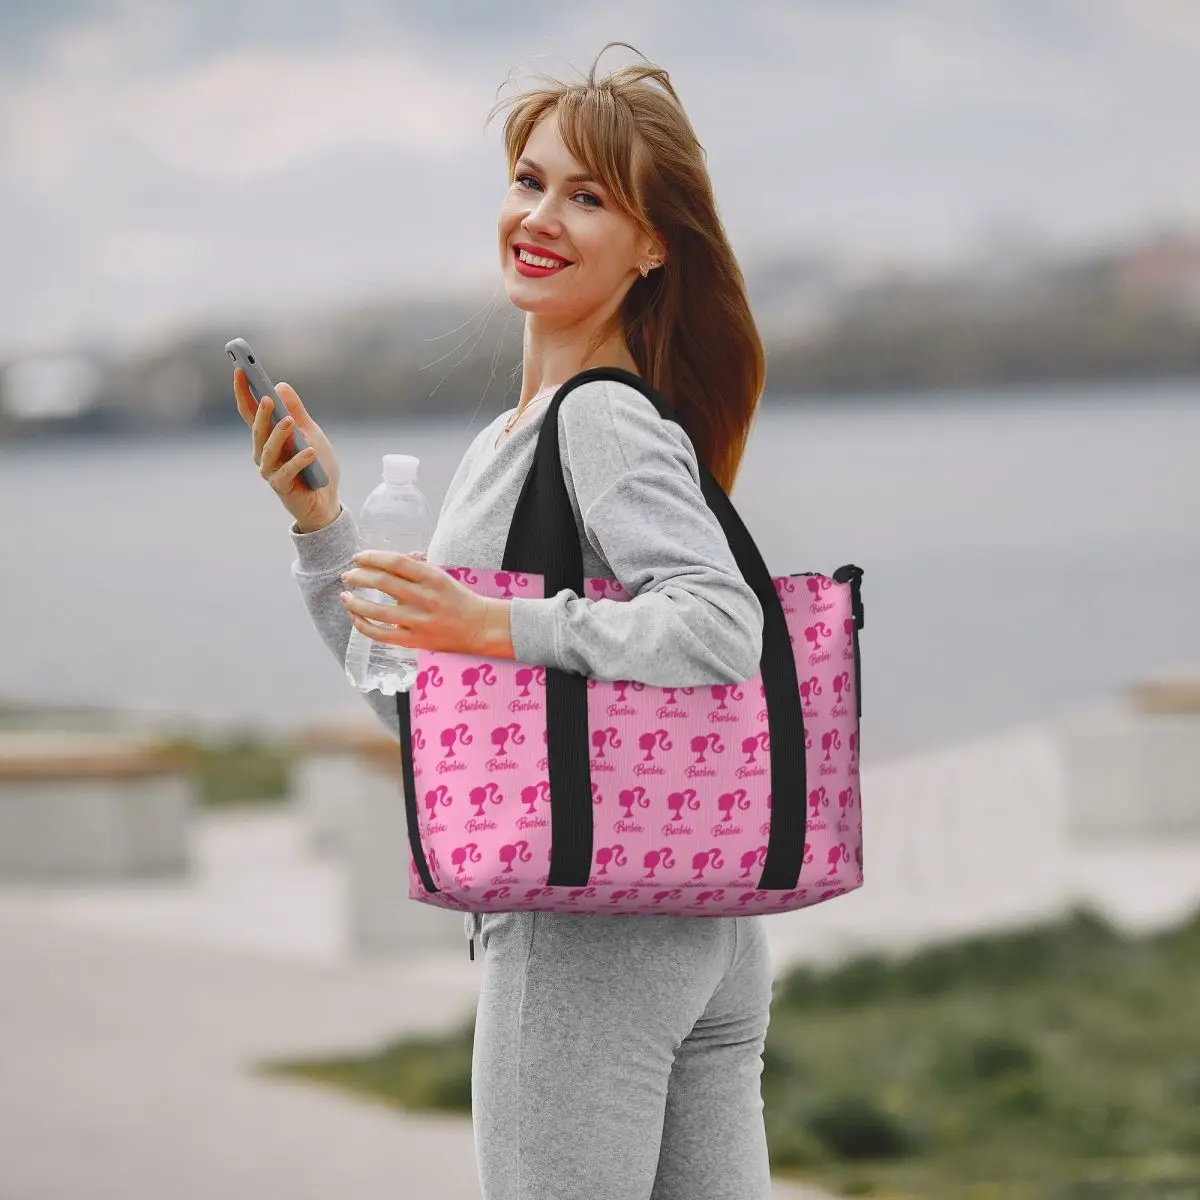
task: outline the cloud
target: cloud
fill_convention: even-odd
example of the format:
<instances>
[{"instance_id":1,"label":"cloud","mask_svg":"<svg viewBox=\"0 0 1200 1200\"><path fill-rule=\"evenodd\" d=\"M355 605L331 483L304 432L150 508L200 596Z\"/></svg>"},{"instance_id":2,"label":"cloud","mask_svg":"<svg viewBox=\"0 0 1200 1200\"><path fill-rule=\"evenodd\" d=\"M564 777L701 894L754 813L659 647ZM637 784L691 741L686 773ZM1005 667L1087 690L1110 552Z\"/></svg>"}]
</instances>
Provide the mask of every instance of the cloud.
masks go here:
<instances>
[{"instance_id":1,"label":"cloud","mask_svg":"<svg viewBox=\"0 0 1200 1200\"><path fill-rule=\"evenodd\" d=\"M102 276L113 281L141 285L169 284L178 287L211 260L214 247L202 239L184 234L139 227L113 233L98 249L94 262L95 267Z\"/></svg>"},{"instance_id":2,"label":"cloud","mask_svg":"<svg viewBox=\"0 0 1200 1200\"><path fill-rule=\"evenodd\" d=\"M725 57L715 42L680 72L683 95L703 140L710 144L721 207L739 218L730 228L760 249L795 240L862 248L872 253L952 252L970 245L999 216L1041 227L1054 241L1083 243L1161 214L1200 213L1198 157L1187 129L1200 102L1200 71L1168 36L1116 5L1064 2L1035 5L909 0L887 4L794 3L752 7L742 15L762 40L755 57Z\"/></svg>"},{"instance_id":3,"label":"cloud","mask_svg":"<svg viewBox=\"0 0 1200 1200\"><path fill-rule=\"evenodd\" d=\"M332 60L314 54L237 52L173 79L144 82L121 98L125 117L142 112L137 135L166 164L184 172L248 176L271 174L303 158L333 148L369 143L438 156L458 151L477 141L479 124L478 87L429 63L415 49Z\"/></svg>"},{"instance_id":4,"label":"cloud","mask_svg":"<svg viewBox=\"0 0 1200 1200\"><path fill-rule=\"evenodd\" d=\"M478 82L463 78L418 45L338 57L316 51L241 49L170 72L150 67L132 72L112 30L92 28L64 33L51 60L57 68L10 88L0 100L0 118L5 132L6 172L38 198L84 182L83 173L97 165L91 150L122 138L144 147L164 165L182 173L251 177L275 173L301 158L356 143L398 147L434 157L457 151L479 140L481 90Z\"/></svg>"},{"instance_id":5,"label":"cloud","mask_svg":"<svg viewBox=\"0 0 1200 1200\"><path fill-rule=\"evenodd\" d=\"M10 288L0 298L0 344L74 325L229 305L229 271L214 246L253 246L255 275L303 292L370 290L494 271L494 212L502 185L498 122L482 125L510 68L582 72L605 40L626 40L668 68L707 151L722 215L739 254L770 255L781 247L905 257L959 253L999 218L1061 242L1084 241L1165 214L1200 216L1200 153L1190 127L1200 104L1200 12L1191 0L854 0L761 0L735 9L720 0L619 1L601 6L566 7L543 0L396 5L373 0L284 8L265 0L36 6L0 4L0 42L12 42L14 7L22 12L22 62L0 74L0 231ZM602 59L604 69L634 58L617 48Z\"/></svg>"}]
</instances>

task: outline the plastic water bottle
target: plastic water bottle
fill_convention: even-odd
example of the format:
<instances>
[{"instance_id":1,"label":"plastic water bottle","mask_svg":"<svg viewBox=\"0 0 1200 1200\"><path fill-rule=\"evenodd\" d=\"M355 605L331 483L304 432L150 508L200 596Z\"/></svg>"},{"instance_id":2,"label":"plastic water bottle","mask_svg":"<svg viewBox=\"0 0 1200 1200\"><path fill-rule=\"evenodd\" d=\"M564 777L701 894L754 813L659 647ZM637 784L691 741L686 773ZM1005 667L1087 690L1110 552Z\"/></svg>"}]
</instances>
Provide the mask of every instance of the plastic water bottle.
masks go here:
<instances>
[{"instance_id":1,"label":"plastic water bottle","mask_svg":"<svg viewBox=\"0 0 1200 1200\"><path fill-rule=\"evenodd\" d=\"M419 459L410 455L389 454L383 456L383 480L368 496L362 508L358 524L366 548L398 553L426 552L433 523L428 503L416 484ZM345 671L350 682L361 692L379 690L385 697L410 688L417 674L417 651L409 647L380 643L352 627L345 658ZM394 604L394 598L375 589L362 589L360 593L367 600L382 604Z\"/></svg>"}]
</instances>

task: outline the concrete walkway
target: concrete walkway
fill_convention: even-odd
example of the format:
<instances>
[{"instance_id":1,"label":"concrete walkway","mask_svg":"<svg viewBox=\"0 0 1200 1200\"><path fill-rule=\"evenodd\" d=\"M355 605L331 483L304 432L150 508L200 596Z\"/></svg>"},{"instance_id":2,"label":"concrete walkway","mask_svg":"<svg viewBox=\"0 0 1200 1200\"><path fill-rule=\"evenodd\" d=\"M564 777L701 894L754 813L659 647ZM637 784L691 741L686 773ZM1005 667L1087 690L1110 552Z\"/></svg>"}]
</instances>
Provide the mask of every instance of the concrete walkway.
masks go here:
<instances>
[{"instance_id":1,"label":"concrete walkway","mask_svg":"<svg viewBox=\"0 0 1200 1200\"><path fill-rule=\"evenodd\" d=\"M0 1200L317 1200L344 1193L359 1200L436 1197L440 1200L480 1200L470 1118L415 1116L315 1085L257 1077L252 1066L260 1060L373 1049L398 1035L451 1028L474 1013L482 961L469 962L459 916L446 913L449 948L408 960L365 960L348 955L341 911L342 875L338 862L311 854L303 821L287 809L199 817L194 832L195 875L185 880L88 886L2 885L0 896ZM1166 922L1200 904L1200 847L1186 845L1094 851L1070 863L1071 889L1135 929ZM770 918L766 927L777 971L794 959L819 957L851 940L850 915L871 896L857 893L831 905ZM775 1181L775 1200L821 1200L821 1193Z\"/></svg>"},{"instance_id":2,"label":"concrete walkway","mask_svg":"<svg viewBox=\"0 0 1200 1200\"><path fill-rule=\"evenodd\" d=\"M312 1086L254 1077L249 1068L259 1058L369 1047L405 1031L446 1026L447 1015L463 1011L465 972L454 964L433 962L349 972L117 932L89 930L0 912L0 1057L5 1085L0 1090L0 1195L28 1200L123 1200L167 1196L180 1200L292 1198L435 1196L464 1200L479 1197L470 1123L464 1119L414 1117Z\"/></svg>"},{"instance_id":3,"label":"concrete walkway","mask_svg":"<svg viewBox=\"0 0 1200 1200\"><path fill-rule=\"evenodd\" d=\"M158 1200L324 1200L340 1193L364 1200L428 1197L443 1200L480 1200L470 1118L414 1116L313 1085L256 1077L251 1068L259 1059L369 1049L405 1033L446 1029L474 1011L481 969L462 949L409 961L353 962L336 957L336 922L329 917L331 864L290 862L280 849L296 833L287 816L206 819L198 844L201 869L195 882L95 888L4 886L0 893L0 1196L17 1200ZM820 1193L777 1183L777 1200L820 1200ZM256 892L241 868L257 862ZM269 848L278 850L273 882Z\"/></svg>"}]
</instances>

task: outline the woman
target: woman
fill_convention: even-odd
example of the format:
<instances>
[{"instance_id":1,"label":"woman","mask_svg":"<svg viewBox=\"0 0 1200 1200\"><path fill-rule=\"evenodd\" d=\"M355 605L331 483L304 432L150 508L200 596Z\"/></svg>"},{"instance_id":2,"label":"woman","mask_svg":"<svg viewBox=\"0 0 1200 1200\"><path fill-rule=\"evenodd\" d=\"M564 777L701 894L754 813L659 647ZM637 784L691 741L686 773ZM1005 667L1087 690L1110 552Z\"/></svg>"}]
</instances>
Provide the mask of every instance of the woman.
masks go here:
<instances>
[{"instance_id":1,"label":"woman","mask_svg":"<svg viewBox=\"0 0 1200 1200\"><path fill-rule=\"evenodd\" d=\"M268 434L269 413L257 412L239 371L234 385L260 470L294 517L295 577L320 635L340 662L353 624L376 640L550 665L600 678L679 686L748 681L759 668L763 614L700 490L699 460L730 491L764 380L764 358L741 275L716 212L702 152L666 72L652 65L630 65L597 82L594 65L585 83L547 85L517 97L504 129L510 183L497 220L500 265L509 300L526 314L520 401L474 438L448 488L426 557L360 553L354 518L337 501L338 468L331 447L290 386L277 388L329 477L329 487L311 493L296 478L307 457L280 464L291 423ZM760 917L618 917L514 912L465 917L486 952L473 1043L473 1117L479 1168L486 1200L765 1200L771 1189L759 1083L773 978ZM500 567L514 507L532 461L545 404L563 382L592 366L618 366L647 380L671 403L683 426L663 419L635 387L595 380L574 389L559 408L559 441L587 577L618 579L635 598L627 603L587 600L566 589L545 600L479 598L434 564ZM381 721L399 737L394 699L366 694ZM342 589L380 588L397 603L377 606Z\"/></svg>"}]
</instances>

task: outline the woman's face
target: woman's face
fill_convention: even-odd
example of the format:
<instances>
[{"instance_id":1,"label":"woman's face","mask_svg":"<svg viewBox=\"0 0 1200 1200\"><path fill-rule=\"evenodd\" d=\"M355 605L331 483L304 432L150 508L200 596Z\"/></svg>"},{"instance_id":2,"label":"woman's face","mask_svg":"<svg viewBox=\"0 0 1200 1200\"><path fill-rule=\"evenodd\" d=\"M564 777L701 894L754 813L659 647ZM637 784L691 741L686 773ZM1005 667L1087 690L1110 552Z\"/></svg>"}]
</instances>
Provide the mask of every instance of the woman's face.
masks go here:
<instances>
[{"instance_id":1,"label":"woman's face","mask_svg":"<svg viewBox=\"0 0 1200 1200\"><path fill-rule=\"evenodd\" d=\"M588 173L571 157L559 133L556 114L552 109L535 126L518 161L497 220L502 274L509 300L520 310L572 320L602 309L605 317L615 310L636 276L645 239L637 223L616 208L608 191L598 181L569 178ZM521 244L540 248L569 261L548 273L522 274L515 248Z\"/></svg>"}]
</instances>

